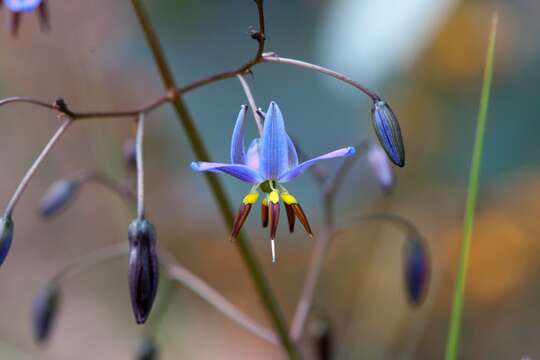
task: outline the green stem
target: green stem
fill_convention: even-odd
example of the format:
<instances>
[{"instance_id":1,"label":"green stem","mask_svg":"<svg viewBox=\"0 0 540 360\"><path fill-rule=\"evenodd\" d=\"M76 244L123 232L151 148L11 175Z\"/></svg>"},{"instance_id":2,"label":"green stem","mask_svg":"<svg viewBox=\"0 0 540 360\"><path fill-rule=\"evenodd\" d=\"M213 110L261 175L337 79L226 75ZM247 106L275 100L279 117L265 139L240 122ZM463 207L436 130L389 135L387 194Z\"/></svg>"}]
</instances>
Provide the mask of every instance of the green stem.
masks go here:
<instances>
[{"instance_id":1,"label":"green stem","mask_svg":"<svg viewBox=\"0 0 540 360\"><path fill-rule=\"evenodd\" d=\"M300 358L298 350L289 337L286 323L280 308L267 280L245 237L239 233L236 243L241 256L247 267L259 296L280 338L282 344L291 359ZM159 70L162 79L167 91L173 93L176 86L172 73L169 67L151 22L140 0L131 0L134 8ZM197 158L202 161L211 161L202 139L186 106L181 97L172 96L171 101L174 109L178 116L179 120L185 131L191 146ZM204 173L226 224L230 228L234 219L234 212L221 183L215 175L208 173Z\"/></svg>"},{"instance_id":2,"label":"green stem","mask_svg":"<svg viewBox=\"0 0 540 360\"><path fill-rule=\"evenodd\" d=\"M461 248L458 271L454 293L445 359L450 360L456 359L458 352L458 347L464 301L464 294L465 290L471 239L472 232L479 185L479 179L487 115L493 71L494 54L496 37L497 18L497 14L494 14L488 44L482 89L477 122L477 126L471 166L467 199L464 223L464 235Z\"/></svg>"}]
</instances>

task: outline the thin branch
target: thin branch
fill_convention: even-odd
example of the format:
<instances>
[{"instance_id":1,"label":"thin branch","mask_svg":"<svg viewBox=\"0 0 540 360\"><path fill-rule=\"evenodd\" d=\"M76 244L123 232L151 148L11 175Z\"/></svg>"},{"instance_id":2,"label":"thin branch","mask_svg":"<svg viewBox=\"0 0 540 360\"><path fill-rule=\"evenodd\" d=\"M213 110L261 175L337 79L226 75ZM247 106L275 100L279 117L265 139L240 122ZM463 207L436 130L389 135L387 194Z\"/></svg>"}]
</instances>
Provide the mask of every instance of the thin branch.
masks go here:
<instances>
[{"instance_id":1,"label":"thin branch","mask_svg":"<svg viewBox=\"0 0 540 360\"><path fill-rule=\"evenodd\" d=\"M73 177L81 182L81 183L94 182L98 183L117 195L124 200L130 204L128 205L134 204L136 200L136 195L129 187L124 184L120 183L114 179L107 175L101 172L88 170L84 169L77 175Z\"/></svg>"},{"instance_id":2,"label":"thin branch","mask_svg":"<svg viewBox=\"0 0 540 360\"><path fill-rule=\"evenodd\" d=\"M257 110L258 109L251 91L249 85L243 76L244 75L237 74L236 76L240 82L245 94L252 112L255 121L260 135L262 138L263 126L263 120Z\"/></svg>"},{"instance_id":3,"label":"thin branch","mask_svg":"<svg viewBox=\"0 0 540 360\"><path fill-rule=\"evenodd\" d=\"M32 178L39 166L63 133L71 123L73 121L69 118L66 118L62 124L54 134L22 179L15 191L4 212L4 219L11 218L13 211L16 206L18 201L25 190L29 182Z\"/></svg>"},{"instance_id":4,"label":"thin branch","mask_svg":"<svg viewBox=\"0 0 540 360\"><path fill-rule=\"evenodd\" d=\"M144 218L144 176L143 153L143 148L144 126L144 113L140 113L137 121L136 144L136 152L137 174L137 214L140 219Z\"/></svg>"},{"instance_id":5,"label":"thin branch","mask_svg":"<svg viewBox=\"0 0 540 360\"><path fill-rule=\"evenodd\" d=\"M280 345L280 340L278 336L270 330L259 324L239 309L225 298L217 291L211 287L205 282L182 266L177 263L167 265L169 276L188 288L198 295L215 308L250 332L275 345Z\"/></svg>"},{"instance_id":6,"label":"thin branch","mask_svg":"<svg viewBox=\"0 0 540 360\"><path fill-rule=\"evenodd\" d=\"M332 238L332 234L328 232L330 230L325 228L325 231L320 233L315 239L315 243L310 260L306 276L300 297L296 306L289 333L289 335L294 342L299 342L301 337L312 306L314 295L326 253L330 242Z\"/></svg>"},{"instance_id":7,"label":"thin branch","mask_svg":"<svg viewBox=\"0 0 540 360\"><path fill-rule=\"evenodd\" d=\"M274 53L264 53L262 57L262 61L275 63L288 64L297 66L328 75L344 82L356 88L371 98L374 102L382 99L379 96L379 95L365 87L356 81L342 74L324 67L317 65L294 59L287 58L283 58L278 56Z\"/></svg>"}]
</instances>

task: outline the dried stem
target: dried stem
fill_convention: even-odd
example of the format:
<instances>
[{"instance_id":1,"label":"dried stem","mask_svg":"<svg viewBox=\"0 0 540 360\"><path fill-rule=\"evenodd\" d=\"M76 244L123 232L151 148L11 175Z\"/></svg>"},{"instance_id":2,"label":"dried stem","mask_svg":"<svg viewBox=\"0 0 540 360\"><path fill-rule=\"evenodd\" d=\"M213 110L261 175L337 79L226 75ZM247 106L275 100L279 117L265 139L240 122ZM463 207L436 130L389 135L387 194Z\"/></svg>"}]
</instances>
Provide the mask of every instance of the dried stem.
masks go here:
<instances>
[{"instance_id":1,"label":"dried stem","mask_svg":"<svg viewBox=\"0 0 540 360\"><path fill-rule=\"evenodd\" d=\"M242 74L237 74L236 76L240 82L245 94L252 112L255 121L260 135L262 138L263 126L263 120L261 116L257 110L258 109L249 85Z\"/></svg>"},{"instance_id":2,"label":"dried stem","mask_svg":"<svg viewBox=\"0 0 540 360\"><path fill-rule=\"evenodd\" d=\"M144 175L143 152L144 124L144 113L140 113L138 117L137 123L136 142L136 153L137 175L137 214L139 219L144 218Z\"/></svg>"},{"instance_id":3,"label":"dried stem","mask_svg":"<svg viewBox=\"0 0 540 360\"><path fill-rule=\"evenodd\" d=\"M71 123L72 121L70 118L66 118L62 124L54 134L42 151L38 156L32 165L28 170L17 187L15 191L4 212L4 218L6 219L11 218L13 211L16 206L18 201L25 190L29 182L32 178L39 166L63 133Z\"/></svg>"}]
</instances>

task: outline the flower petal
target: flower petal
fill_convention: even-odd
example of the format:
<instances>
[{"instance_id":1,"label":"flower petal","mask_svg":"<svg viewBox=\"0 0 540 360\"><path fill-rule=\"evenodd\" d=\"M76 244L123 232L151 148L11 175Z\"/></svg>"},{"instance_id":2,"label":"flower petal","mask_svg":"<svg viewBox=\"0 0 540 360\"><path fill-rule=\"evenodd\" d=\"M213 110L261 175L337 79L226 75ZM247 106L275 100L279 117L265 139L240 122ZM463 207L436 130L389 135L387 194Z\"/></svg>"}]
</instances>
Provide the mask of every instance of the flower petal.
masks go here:
<instances>
[{"instance_id":1,"label":"flower petal","mask_svg":"<svg viewBox=\"0 0 540 360\"><path fill-rule=\"evenodd\" d=\"M311 159L304 162L280 176L278 180L280 182L286 182L291 180L303 173L307 169L316 163L320 161L340 157L346 157L354 155L356 151L354 147L346 147L322 155Z\"/></svg>"},{"instance_id":2,"label":"flower petal","mask_svg":"<svg viewBox=\"0 0 540 360\"><path fill-rule=\"evenodd\" d=\"M297 153L293 142L289 135L287 135L288 153L288 160L289 170L297 166L299 161Z\"/></svg>"},{"instance_id":3,"label":"flower petal","mask_svg":"<svg viewBox=\"0 0 540 360\"><path fill-rule=\"evenodd\" d=\"M192 162L191 167L194 171L203 172L201 171L218 172L225 173L245 182L252 183L258 183L262 181L262 179L256 171L245 165L235 164L214 163L210 162Z\"/></svg>"},{"instance_id":4,"label":"flower petal","mask_svg":"<svg viewBox=\"0 0 540 360\"><path fill-rule=\"evenodd\" d=\"M288 170L288 153L287 136L284 124L283 116L278 106L275 102L271 102L266 115L262 137L261 162L260 173L265 179L276 180L280 175Z\"/></svg>"},{"instance_id":5,"label":"flower petal","mask_svg":"<svg viewBox=\"0 0 540 360\"><path fill-rule=\"evenodd\" d=\"M248 149L245 160L246 160L245 164L251 168L257 171L259 170L260 164L261 139L260 138L257 138L253 139Z\"/></svg>"},{"instance_id":6,"label":"flower petal","mask_svg":"<svg viewBox=\"0 0 540 360\"><path fill-rule=\"evenodd\" d=\"M245 164L244 134L244 121L247 110L247 105L242 105L236 121L231 140L231 147L230 151L231 161L232 164Z\"/></svg>"},{"instance_id":7,"label":"flower petal","mask_svg":"<svg viewBox=\"0 0 540 360\"><path fill-rule=\"evenodd\" d=\"M3 1L7 8L13 12L27 12L35 10L40 4L41 4L42 0L5 0Z\"/></svg>"}]
</instances>

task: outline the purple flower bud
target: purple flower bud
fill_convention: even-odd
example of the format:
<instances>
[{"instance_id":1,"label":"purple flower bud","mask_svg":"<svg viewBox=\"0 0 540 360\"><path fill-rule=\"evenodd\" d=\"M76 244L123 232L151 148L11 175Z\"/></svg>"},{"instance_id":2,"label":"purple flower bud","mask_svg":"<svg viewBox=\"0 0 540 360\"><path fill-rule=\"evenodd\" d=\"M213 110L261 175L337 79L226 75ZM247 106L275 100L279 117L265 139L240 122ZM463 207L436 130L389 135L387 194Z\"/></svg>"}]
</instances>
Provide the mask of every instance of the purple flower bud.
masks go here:
<instances>
[{"instance_id":1,"label":"purple flower bud","mask_svg":"<svg viewBox=\"0 0 540 360\"><path fill-rule=\"evenodd\" d=\"M156 296L159 278L159 263L156 251L156 236L154 227L148 220L139 218L132 221L128 228L129 248L129 254L128 277L132 307L137 324L142 324L147 320Z\"/></svg>"},{"instance_id":2,"label":"purple flower bud","mask_svg":"<svg viewBox=\"0 0 540 360\"><path fill-rule=\"evenodd\" d=\"M123 145L122 151L124 160L127 167L131 170L136 170L136 148L135 139L133 138L129 138Z\"/></svg>"},{"instance_id":3,"label":"purple flower bud","mask_svg":"<svg viewBox=\"0 0 540 360\"><path fill-rule=\"evenodd\" d=\"M422 304L424 300L428 290L431 272L430 257L424 239L409 236L404 244L404 266L405 284L406 292L409 303L413 306L417 306Z\"/></svg>"},{"instance_id":4,"label":"purple flower bud","mask_svg":"<svg viewBox=\"0 0 540 360\"><path fill-rule=\"evenodd\" d=\"M13 237L14 227L13 221L9 217L5 218L1 217L0 220L0 266L2 265L10 249Z\"/></svg>"},{"instance_id":5,"label":"purple flower bud","mask_svg":"<svg viewBox=\"0 0 540 360\"><path fill-rule=\"evenodd\" d=\"M158 355L158 348L153 338L145 336L138 341L135 357L136 360L153 360L157 359Z\"/></svg>"},{"instance_id":6,"label":"purple flower bud","mask_svg":"<svg viewBox=\"0 0 540 360\"><path fill-rule=\"evenodd\" d=\"M367 158L372 171L376 178L380 186L385 193L389 193L393 188L395 184L395 174L390 162L383 150L378 144L375 143L370 145L367 151Z\"/></svg>"},{"instance_id":7,"label":"purple flower bud","mask_svg":"<svg viewBox=\"0 0 540 360\"><path fill-rule=\"evenodd\" d=\"M405 163L405 151L400 127L397 118L388 104L381 100L374 102L372 110L372 123L377 137L383 149L394 164L400 167L403 167Z\"/></svg>"},{"instance_id":8,"label":"purple flower bud","mask_svg":"<svg viewBox=\"0 0 540 360\"><path fill-rule=\"evenodd\" d=\"M320 318L316 318L310 322L309 331L314 343L314 347L317 355L316 359L323 360L329 360L333 358L335 354L334 347L334 336L329 322Z\"/></svg>"},{"instance_id":9,"label":"purple flower bud","mask_svg":"<svg viewBox=\"0 0 540 360\"><path fill-rule=\"evenodd\" d=\"M55 321L60 301L60 288L54 284L52 284L43 289L39 292L34 300L32 310L32 322L35 341L41 343L45 343L48 339Z\"/></svg>"},{"instance_id":10,"label":"purple flower bud","mask_svg":"<svg viewBox=\"0 0 540 360\"><path fill-rule=\"evenodd\" d=\"M70 201L74 199L80 184L77 180L70 180L62 179L53 183L48 189L42 199L39 209L39 213L46 218L56 214L67 206Z\"/></svg>"}]
</instances>

